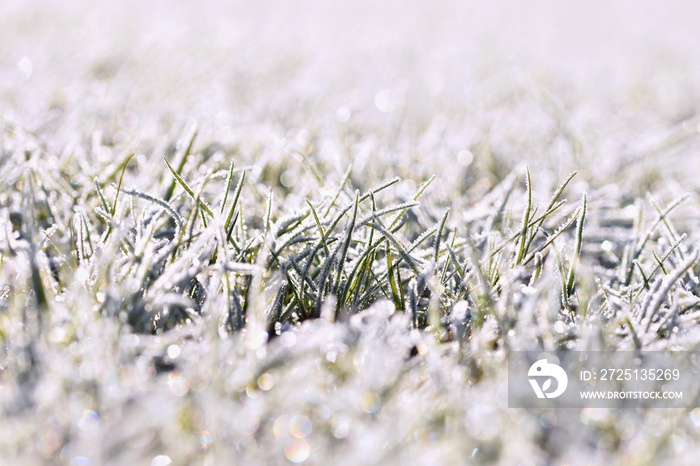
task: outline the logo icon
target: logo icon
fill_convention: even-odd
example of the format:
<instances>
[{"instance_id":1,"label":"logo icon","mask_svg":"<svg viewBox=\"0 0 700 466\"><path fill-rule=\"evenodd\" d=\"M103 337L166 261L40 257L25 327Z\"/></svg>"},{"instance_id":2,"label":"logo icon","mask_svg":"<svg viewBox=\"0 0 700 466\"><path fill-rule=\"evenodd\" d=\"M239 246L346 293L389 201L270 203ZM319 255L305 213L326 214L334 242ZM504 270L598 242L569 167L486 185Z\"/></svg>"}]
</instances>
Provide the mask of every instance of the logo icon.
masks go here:
<instances>
[{"instance_id":1,"label":"logo icon","mask_svg":"<svg viewBox=\"0 0 700 466\"><path fill-rule=\"evenodd\" d=\"M547 398L556 398L563 394L567 387L568 383L568 377L565 371L558 365L554 363L548 363L546 359L540 359L531 366L528 372L529 381L538 398L542 399ZM556 380L556 389L550 392L552 384L552 379ZM541 386L538 378L545 379Z\"/></svg>"}]
</instances>

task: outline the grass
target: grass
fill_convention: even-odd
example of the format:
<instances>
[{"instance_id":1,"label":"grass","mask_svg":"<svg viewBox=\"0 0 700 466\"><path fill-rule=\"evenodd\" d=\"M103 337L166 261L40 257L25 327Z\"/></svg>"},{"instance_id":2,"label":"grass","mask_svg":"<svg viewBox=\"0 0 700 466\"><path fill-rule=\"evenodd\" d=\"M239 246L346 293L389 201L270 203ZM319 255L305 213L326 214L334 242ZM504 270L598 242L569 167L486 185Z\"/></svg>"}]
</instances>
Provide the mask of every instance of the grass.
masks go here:
<instances>
[{"instance_id":1,"label":"grass","mask_svg":"<svg viewBox=\"0 0 700 466\"><path fill-rule=\"evenodd\" d=\"M148 193L129 188L128 166L133 154L119 163L119 182L111 187L98 181L74 185L74 215L62 221L38 196L54 197L64 189L28 160L12 162L28 166L7 190L23 188L22 209L14 213L3 251L5 380L7 419L31 419L50 408L41 399L51 389L55 398L83 393L96 416L127 405L101 399L112 390L131 392L123 380L132 364L147 387L167 383L171 389L161 395L176 401L181 416L195 416L192 433L175 419L153 426L158 434L148 448L167 442L161 429L179 429L176 438L195 438L203 432L220 437L223 452L230 445L225 420L207 410L229 405L230 414L245 409L246 398L266 400L278 391L266 386L315 361L327 376L286 390L305 392L318 385L349 389L377 368L357 364L351 359L378 344L378 356L401 361L394 370L365 381L359 391L393 404L414 390L395 378L430 370L424 352L443 354L438 360L477 385L494 383L504 348L558 348L590 345L584 329L592 325L601 330L599 348L656 347L695 326L697 252L676 232L670 213L681 204L676 200L665 209L653 202L657 216L646 228L639 222L626 260L637 268L623 273L608 265L596 272L597 284L588 283L593 269L606 262L597 253L587 252L586 225L592 223L587 196L573 206L562 199L577 174L568 175L541 210L534 195L531 171L525 169L522 182L484 195L493 208L471 222L451 220L450 211L429 197L433 176L418 187L407 202L396 203L391 192L404 183L397 177L360 193L348 184L352 171L340 176L326 197L306 199L293 213L275 208L271 187L247 188L245 169L234 186L235 164L232 159L196 178L201 152L190 142L184 155L191 160L175 169L166 159L159 184L168 189ZM84 381L75 387L75 373L49 362L82 347L90 350L75 369ZM183 451L171 443L159 449L195 462L214 457L208 448ZM317 423L319 438L334 439L332 419L316 419L303 402L304 422ZM117 350L108 373L86 361L104 358L105 344ZM113 447L94 450L100 462L126 462ZM526 198L519 224L512 219L510 199ZM357 333L368 322L389 332L370 338ZM345 416L354 429L370 422L360 410ZM254 422L273 422L278 402L271 398L264 403L270 413ZM666 251L657 250L662 225L671 245ZM30 453L32 444L16 440L14 454ZM105 414L104 424L119 422L121 414ZM13 269L28 281L7 281ZM549 330L552 322L559 322L556 335ZM439 416L455 417L456 407ZM306 350L289 345L292 337ZM542 312L543 322L528 321ZM442 396L427 401L440 406ZM89 335L104 332L99 342ZM485 448L475 439L473 449ZM199 365L199 357L212 362Z\"/></svg>"},{"instance_id":2,"label":"grass","mask_svg":"<svg viewBox=\"0 0 700 466\"><path fill-rule=\"evenodd\" d=\"M130 5L133 18L115 17L114 44L100 33L71 67L59 61L60 54L83 49L65 26L88 7L76 4L60 11L18 7L0 23L0 40L13 32L36 47L34 76L24 60L18 77L0 72L0 95L8 108L0 121L0 464L352 464L665 464L692 464L698 454L699 410L508 410L505 397L507 352L515 349L695 350L700 342L697 194L697 112L671 89L696 89L693 79L673 66L649 68L657 80L628 78L613 95L598 96L595 79L582 84L555 60L522 64L515 80L505 51L479 52L485 62L472 73L461 69L446 43L467 54L456 27L443 18L435 46L408 38L431 37L421 26L370 15L367 33L343 46L331 33L331 54L314 30L283 21L237 31L217 21L216 9L174 9L205 20L188 33L144 6ZM409 57L381 40L385 26L415 46L399 50L432 50L436 64ZM131 24L157 28L158 47L127 45ZM278 30L297 41L293 51L276 40ZM345 14L330 13L329 27L345 25ZM210 28L224 39L211 43L203 39ZM24 17L46 27L24 31ZM357 65L367 73L367 82L354 81ZM421 7L412 6L409 17L423 18ZM502 34L506 43L529 41Z\"/></svg>"}]
</instances>

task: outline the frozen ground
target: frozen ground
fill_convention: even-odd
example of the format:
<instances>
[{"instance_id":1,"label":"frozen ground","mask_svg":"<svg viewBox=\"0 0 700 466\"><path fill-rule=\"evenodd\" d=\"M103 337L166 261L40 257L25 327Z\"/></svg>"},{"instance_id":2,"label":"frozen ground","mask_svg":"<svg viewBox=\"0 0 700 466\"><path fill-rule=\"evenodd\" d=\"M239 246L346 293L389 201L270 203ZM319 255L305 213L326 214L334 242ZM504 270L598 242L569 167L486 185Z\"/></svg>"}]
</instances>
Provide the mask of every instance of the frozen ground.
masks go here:
<instances>
[{"instance_id":1,"label":"frozen ground","mask_svg":"<svg viewBox=\"0 0 700 466\"><path fill-rule=\"evenodd\" d=\"M0 464L140 465L195 464L696 464L700 448L700 410L508 410L505 353L510 349L696 349L700 341L697 274L700 172L700 6L695 2L498 2L406 2L42 1L2 0L0 18ZM522 229L529 196L526 167L530 169L533 207ZM549 199L563 182L562 205Z\"/></svg>"}]
</instances>

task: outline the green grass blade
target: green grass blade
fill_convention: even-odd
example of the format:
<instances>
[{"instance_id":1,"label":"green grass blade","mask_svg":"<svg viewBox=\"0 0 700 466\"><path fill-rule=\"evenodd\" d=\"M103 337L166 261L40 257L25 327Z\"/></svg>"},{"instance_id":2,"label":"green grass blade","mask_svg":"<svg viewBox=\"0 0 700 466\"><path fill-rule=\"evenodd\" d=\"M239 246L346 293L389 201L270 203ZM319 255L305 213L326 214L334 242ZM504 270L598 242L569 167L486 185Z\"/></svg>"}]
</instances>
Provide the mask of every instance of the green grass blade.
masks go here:
<instances>
[{"instance_id":1,"label":"green grass blade","mask_svg":"<svg viewBox=\"0 0 700 466\"><path fill-rule=\"evenodd\" d=\"M168 168L173 175L175 179L181 186L185 191L195 202L199 204L199 207L211 217L214 217L214 214L210 207L198 197L185 181L175 170L165 158L162 160L164 160Z\"/></svg>"},{"instance_id":2,"label":"green grass blade","mask_svg":"<svg viewBox=\"0 0 700 466\"><path fill-rule=\"evenodd\" d=\"M198 131L199 130L195 129L192 134L189 140L185 150L177 167L177 170L173 170L169 163L168 165L171 171L176 174L176 181L180 176L192 151L195 141L198 135ZM175 179L169 186L164 197L164 201L169 201L173 196L176 185Z\"/></svg>"}]
</instances>

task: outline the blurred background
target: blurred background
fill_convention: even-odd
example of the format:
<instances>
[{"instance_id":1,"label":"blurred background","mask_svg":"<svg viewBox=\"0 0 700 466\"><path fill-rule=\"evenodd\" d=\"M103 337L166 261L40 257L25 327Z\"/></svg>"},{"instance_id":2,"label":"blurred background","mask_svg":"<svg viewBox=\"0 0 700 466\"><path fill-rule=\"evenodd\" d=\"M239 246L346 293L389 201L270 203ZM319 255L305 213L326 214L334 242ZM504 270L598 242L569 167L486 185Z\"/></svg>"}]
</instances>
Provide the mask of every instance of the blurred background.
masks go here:
<instances>
[{"instance_id":1,"label":"blurred background","mask_svg":"<svg viewBox=\"0 0 700 466\"><path fill-rule=\"evenodd\" d=\"M483 3L438 1L233 2L137 1L112 2L4 0L0 20L0 116L4 122L40 132L57 151L69 142L64 135L100 135L105 146L121 150L130 145L144 151L168 134L178 136L191 121L199 122L205 139L240 148L241 158L283 158L272 139L279 138L303 145L313 142L318 162L342 173L350 160L368 179L355 181L361 186L395 174L419 178L437 172L448 186L469 187L480 178L486 187L525 162L541 175L545 190L571 170L580 169L586 182L599 186L613 183L629 194L643 194L648 190L678 192L699 187L695 176L689 176L698 163L698 98L700 94L700 5L696 2L552 1Z\"/></svg>"}]
</instances>

